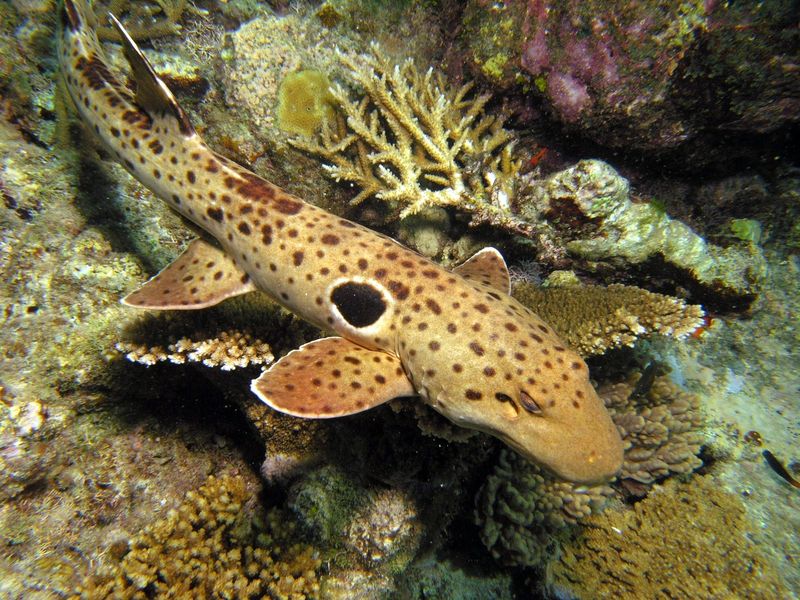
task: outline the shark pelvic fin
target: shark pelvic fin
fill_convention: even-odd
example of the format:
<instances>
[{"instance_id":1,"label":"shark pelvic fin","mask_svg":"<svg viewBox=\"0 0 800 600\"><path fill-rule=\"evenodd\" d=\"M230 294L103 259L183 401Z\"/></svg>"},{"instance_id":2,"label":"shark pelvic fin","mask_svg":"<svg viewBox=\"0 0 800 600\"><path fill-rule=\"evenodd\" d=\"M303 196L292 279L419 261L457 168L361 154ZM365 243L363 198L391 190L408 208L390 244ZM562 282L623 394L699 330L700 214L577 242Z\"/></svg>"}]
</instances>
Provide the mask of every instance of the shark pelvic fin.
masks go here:
<instances>
[{"instance_id":1,"label":"shark pelvic fin","mask_svg":"<svg viewBox=\"0 0 800 600\"><path fill-rule=\"evenodd\" d=\"M173 262L139 288L126 296L121 302L132 307L161 310L188 310L205 308L217 304L225 299L252 291L256 289L245 272L235 264L233 260L217 247L201 239L193 240L183 253Z\"/></svg>"},{"instance_id":2,"label":"shark pelvic fin","mask_svg":"<svg viewBox=\"0 0 800 600\"><path fill-rule=\"evenodd\" d=\"M506 263L499 251L491 246L479 251L460 265L452 270L466 279L490 286L506 294L510 294L510 276Z\"/></svg>"},{"instance_id":3,"label":"shark pelvic fin","mask_svg":"<svg viewBox=\"0 0 800 600\"><path fill-rule=\"evenodd\" d=\"M367 349L341 337L328 337L310 342L289 353L251 383L251 390L264 402L275 410L295 416L309 418L331 418L362 412L397 397L416 394L412 384L406 375L398 358L384 352Z\"/></svg>"},{"instance_id":4,"label":"shark pelvic fin","mask_svg":"<svg viewBox=\"0 0 800 600\"><path fill-rule=\"evenodd\" d=\"M120 35L125 56L130 65L136 86L135 98L138 105L143 110L152 118L163 116L172 116L177 120L180 132L188 137L195 133L188 117L164 82L160 79L151 65L124 27L113 14L108 13L109 18Z\"/></svg>"}]
</instances>

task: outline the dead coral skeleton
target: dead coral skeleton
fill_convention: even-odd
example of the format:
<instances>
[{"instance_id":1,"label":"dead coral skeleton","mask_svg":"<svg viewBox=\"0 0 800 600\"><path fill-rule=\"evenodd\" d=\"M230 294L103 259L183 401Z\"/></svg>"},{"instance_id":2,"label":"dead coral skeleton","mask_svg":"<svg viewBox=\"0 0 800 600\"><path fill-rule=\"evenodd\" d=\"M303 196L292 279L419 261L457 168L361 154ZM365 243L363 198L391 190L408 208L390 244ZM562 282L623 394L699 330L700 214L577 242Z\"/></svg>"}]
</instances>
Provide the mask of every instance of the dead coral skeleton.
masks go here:
<instances>
[{"instance_id":1,"label":"dead coral skeleton","mask_svg":"<svg viewBox=\"0 0 800 600\"><path fill-rule=\"evenodd\" d=\"M195 341L186 336L165 347L153 346L132 342L120 342L116 344L116 349L124 354L128 360L149 366L162 361L168 361L179 365L188 362L201 363L209 367L218 367L225 371L256 365L270 364L274 358L269 345L247 332L233 330L221 332L217 337Z\"/></svg>"},{"instance_id":2,"label":"dead coral skeleton","mask_svg":"<svg viewBox=\"0 0 800 600\"><path fill-rule=\"evenodd\" d=\"M457 89L449 88L442 75L431 68L422 74L410 59L394 66L377 45L372 45L369 53L360 55L339 54L341 60L365 95L356 101L341 84L330 89L339 111L336 123L326 123L315 138L294 138L291 142L295 147L319 156L328 163L324 168L333 179L355 184L360 190L351 203L357 204L370 197L402 205L398 217L403 218L432 206L453 206L471 215L473 224L489 223L517 233L530 234L533 226L515 217L511 210L515 181L523 162L513 157L514 138L503 126L504 116L488 116L485 111L490 94L471 95L473 85L469 83Z\"/></svg>"}]
</instances>

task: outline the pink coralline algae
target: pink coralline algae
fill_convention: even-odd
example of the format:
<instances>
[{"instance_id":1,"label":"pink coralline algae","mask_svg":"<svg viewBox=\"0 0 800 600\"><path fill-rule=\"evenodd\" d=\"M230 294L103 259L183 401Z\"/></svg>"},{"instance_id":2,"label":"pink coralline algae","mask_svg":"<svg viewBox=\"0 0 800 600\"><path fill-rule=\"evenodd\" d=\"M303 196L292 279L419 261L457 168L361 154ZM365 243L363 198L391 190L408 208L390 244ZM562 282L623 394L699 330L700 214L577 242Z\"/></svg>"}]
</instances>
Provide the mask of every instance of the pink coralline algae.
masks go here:
<instances>
[{"instance_id":1,"label":"pink coralline algae","mask_svg":"<svg viewBox=\"0 0 800 600\"><path fill-rule=\"evenodd\" d=\"M580 80L569 74L550 72L547 78L547 90L553 107L560 115L563 121L570 123L577 121L582 111L592 102L586 85Z\"/></svg>"},{"instance_id":2,"label":"pink coralline algae","mask_svg":"<svg viewBox=\"0 0 800 600\"><path fill-rule=\"evenodd\" d=\"M786 1L758 14L746 3L732 5L699 0L677 3L664 0L509 0L502 4L471 0L464 10L462 39L467 64L498 87L508 89L522 85L531 106L541 105L554 120L600 144L618 148L658 151L685 148L687 142L703 143L711 134L723 137L732 131L757 134L774 131L800 121L800 79L792 75L800 58L796 41L796 16L793 21ZM714 160L698 147L693 154L700 160Z\"/></svg>"}]
</instances>

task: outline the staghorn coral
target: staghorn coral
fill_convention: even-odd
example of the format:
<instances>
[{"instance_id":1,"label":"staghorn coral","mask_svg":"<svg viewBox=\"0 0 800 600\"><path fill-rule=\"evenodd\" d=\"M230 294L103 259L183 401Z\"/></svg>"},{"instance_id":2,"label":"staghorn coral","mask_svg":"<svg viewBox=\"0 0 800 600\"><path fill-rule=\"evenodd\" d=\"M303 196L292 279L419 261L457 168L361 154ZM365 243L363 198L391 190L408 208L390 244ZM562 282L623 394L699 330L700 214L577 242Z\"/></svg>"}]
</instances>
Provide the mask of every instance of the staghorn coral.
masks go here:
<instances>
[{"instance_id":1,"label":"staghorn coral","mask_svg":"<svg viewBox=\"0 0 800 600\"><path fill-rule=\"evenodd\" d=\"M297 542L293 524L278 510L253 514L253 509L246 504L251 497L241 477L225 476L219 478L212 476L195 492L189 492L183 504L133 538L115 574L109 577L88 579L78 590L76 598L158 597L163 598L243 598L264 597L296 600L318 596L320 560L312 547Z\"/></svg>"},{"instance_id":2,"label":"staghorn coral","mask_svg":"<svg viewBox=\"0 0 800 600\"><path fill-rule=\"evenodd\" d=\"M566 535L568 526L586 522L586 518L600 510L615 493L614 489L606 485L588 487L560 481L512 452L503 450L497 464L476 498L475 518L480 528L481 539L494 557L510 564L529 566L541 565L552 552L555 544ZM623 383L603 386L598 390L620 431L625 447L625 459L618 481L631 493L644 495L647 486L668 475L689 473L702 464L697 454L703 441L703 421L699 412L699 397L686 392L664 377L656 378L651 388L638 399L630 399L640 375L636 374Z\"/></svg>"},{"instance_id":3,"label":"staghorn coral","mask_svg":"<svg viewBox=\"0 0 800 600\"><path fill-rule=\"evenodd\" d=\"M514 287L514 296L557 330L563 339L585 357L602 354L611 349L633 345L636 340L642 337L655 334L679 338L685 337L702 325L704 313L699 305L688 305L680 299L647 291L636 287L616 284L607 287L572 285L542 288L523 282Z\"/></svg>"},{"instance_id":4,"label":"staghorn coral","mask_svg":"<svg viewBox=\"0 0 800 600\"><path fill-rule=\"evenodd\" d=\"M606 512L586 519L585 528L571 541L563 546L561 555L549 565L548 574L550 589L560 597L586 598L609 597L622 599L655 598L785 598L789 596L767 558L751 538L754 527L747 522L744 505L737 496L722 490L719 483L709 476L695 478L689 483L668 482L665 486L631 508Z\"/></svg>"},{"instance_id":5,"label":"staghorn coral","mask_svg":"<svg viewBox=\"0 0 800 600\"><path fill-rule=\"evenodd\" d=\"M638 398L633 392L642 375L636 372L626 382L601 386L598 390L622 436L625 447L624 464L618 479L624 481L629 480L629 489L639 488L632 483L651 484L660 478L673 474L685 474L691 472L703 463L697 456L705 439L703 415L700 411L700 400L698 396L685 391L665 377L657 377L648 391Z\"/></svg>"},{"instance_id":6,"label":"staghorn coral","mask_svg":"<svg viewBox=\"0 0 800 600\"><path fill-rule=\"evenodd\" d=\"M351 203L357 204L369 197L400 204L399 218L403 218L433 206L454 206L472 215L472 224L489 223L517 232L528 232L532 227L513 216L510 206L521 163L512 156L514 141L511 134L503 128L504 116L489 116L485 112L489 94L471 95L472 83L457 89L448 87L442 75L430 69L421 74L411 59L394 66L377 45L372 45L370 53L362 55L340 54L340 60L363 90L365 96L355 101L340 84L330 89L339 112L336 126L328 125L314 138L295 138L291 142L295 147L319 156L328 163L324 168L333 179L354 183L360 190Z\"/></svg>"},{"instance_id":7,"label":"staghorn coral","mask_svg":"<svg viewBox=\"0 0 800 600\"><path fill-rule=\"evenodd\" d=\"M149 366L161 361L168 361L179 365L188 362L201 363L209 367L218 367L226 371L256 365L270 364L274 357L268 344L254 337L248 332L232 330L220 332L216 337L194 341L186 336L164 347L154 346L133 342L118 342L115 347L120 352L124 353L128 360Z\"/></svg>"}]
</instances>

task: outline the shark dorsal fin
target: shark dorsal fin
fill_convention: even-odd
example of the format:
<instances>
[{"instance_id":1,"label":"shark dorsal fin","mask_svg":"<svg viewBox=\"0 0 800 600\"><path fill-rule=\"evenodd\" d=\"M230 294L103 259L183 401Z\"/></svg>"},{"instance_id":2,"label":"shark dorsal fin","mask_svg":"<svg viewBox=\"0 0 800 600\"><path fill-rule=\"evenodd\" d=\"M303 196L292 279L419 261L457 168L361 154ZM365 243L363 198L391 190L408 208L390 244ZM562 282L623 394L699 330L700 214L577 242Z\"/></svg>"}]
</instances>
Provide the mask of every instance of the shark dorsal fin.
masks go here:
<instances>
[{"instance_id":1,"label":"shark dorsal fin","mask_svg":"<svg viewBox=\"0 0 800 600\"><path fill-rule=\"evenodd\" d=\"M492 247L488 247L479 251L460 265L454 268L453 272L467 279L490 286L506 294L510 294L510 276L506 263L498 250Z\"/></svg>"},{"instance_id":2,"label":"shark dorsal fin","mask_svg":"<svg viewBox=\"0 0 800 600\"><path fill-rule=\"evenodd\" d=\"M164 115L173 117L177 120L180 132L188 137L195 133L188 117L167 86L158 76L152 66L120 22L113 14L109 13L109 18L120 35L125 56L130 65L136 87L135 101L151 118Z\"/></svg>"}]
</instances>

